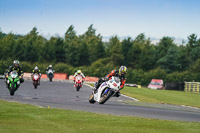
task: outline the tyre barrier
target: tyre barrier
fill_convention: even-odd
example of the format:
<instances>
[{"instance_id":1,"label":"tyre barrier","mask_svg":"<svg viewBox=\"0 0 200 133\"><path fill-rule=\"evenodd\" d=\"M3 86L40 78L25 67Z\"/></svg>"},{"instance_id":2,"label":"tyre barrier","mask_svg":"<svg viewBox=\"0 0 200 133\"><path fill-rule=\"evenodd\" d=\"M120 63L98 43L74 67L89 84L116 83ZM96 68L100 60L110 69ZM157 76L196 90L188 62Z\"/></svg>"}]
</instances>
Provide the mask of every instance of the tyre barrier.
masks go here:
<instances>
[{"instance_id":1,"label":"tyre barrier","mask_svg":"<svg viewBox=\"0 0 200 133\"><path fill-rule=\"evenodd\" d=\"M198 93L199 95L200 87L200 82L185 82L185 89L184 87L185 92L187 92Z\"/></svg>"}]
</instances>

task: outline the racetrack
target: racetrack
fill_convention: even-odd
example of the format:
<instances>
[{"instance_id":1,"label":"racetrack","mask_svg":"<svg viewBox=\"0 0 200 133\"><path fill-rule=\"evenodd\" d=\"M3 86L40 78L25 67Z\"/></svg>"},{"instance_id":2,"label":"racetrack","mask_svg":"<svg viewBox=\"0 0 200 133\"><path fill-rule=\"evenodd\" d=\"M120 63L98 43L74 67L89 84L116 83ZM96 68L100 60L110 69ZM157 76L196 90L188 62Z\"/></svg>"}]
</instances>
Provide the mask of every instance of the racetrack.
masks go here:
<instances>
[{"instance_id":1,"label":"racetrack","mask_svg":"<svg viewBox=\"0 0 200 133\"><path fill-rule=\"evenodd\" d=\"M10 96L8 89L5 86L4 80L0 80L0 99L12 101L19 101L19 102L32 104L45 107L61 108L66 109L85 111L97 113L102 113L118 115L136 116L141 117L161 119L168 120L194 121L200 122L200 109L197 109L179 106L164 105L154 104L141 104L131 99L121 96L117 98L113 98L108 100L105 104L101 105L97 103L91 105L88 101L89 96L92 92L91 88L85 85L81 88L79 92L77 92L70 81L62 82L57 82L41 81L41 85L35 90L31 81L25 81L16 92L14 96ZM137 105L124 104L126 103L137 103Z\"/></svg>"}]
</instances>

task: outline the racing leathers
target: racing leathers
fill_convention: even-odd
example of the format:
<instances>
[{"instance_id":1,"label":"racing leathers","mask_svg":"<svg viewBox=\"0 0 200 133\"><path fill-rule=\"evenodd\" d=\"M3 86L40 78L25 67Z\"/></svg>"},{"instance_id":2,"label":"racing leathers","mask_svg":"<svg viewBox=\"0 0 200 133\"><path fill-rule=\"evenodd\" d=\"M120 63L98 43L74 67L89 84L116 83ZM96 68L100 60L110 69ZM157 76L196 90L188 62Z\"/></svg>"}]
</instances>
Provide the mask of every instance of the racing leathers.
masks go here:
<instances>
[{"instance_id":1,"label":"racing leathers","mask_svg":"<svg viewBox=\"0 0 200 133\"><path fill-rule=\"evenodd\" d=\"M120 90L123 89L124 85L126 81L125 74L121 75L120 75L118 70L112 70L110 74L109 72L108 76L107 74L104 80L103 78L99 79L99 81L95 84L95 88L94 89L96 93L100 85L104 82L109 80L109 78L110 80L112 76L116 76L120 78L121 83L120 88ZM117 92L115 96L118 97L120 96L120 92Z\"/></svg>"},{"instance_id":2,"label":"racing leathers","mask_svg":"<svg viewBox=\"0 0 200 133\"><path fill-rule=\"evenodd\" d=\"M78 76L80 74L82 77L84 82L85 78L85 77L83 73L81 72L82 73L78 73L76 72L73 77L74 79L74 83L75 81L76 76Z\"/></svg>"},{"instance_id":3,"label":"racing leathers","mask_svg":"<svg viewBox=\"0 0 200 133\"><path fill-rule=\"evenodd\" d=\"M12 65L14 66L10 66L8 72L7 71L6 82L8 80L8 76L10 73L11 72L15 70L15 72L16 70L18 74L20 79L20 83L23 83L24 82L23 75L23 71L21 67L20 66L16 66Z\"/></svg>"},{"instance_id":4,"label":"racing leathers","mask_svg":"<svg viewBox=\"0 0 200 133\"><path fill-rule=\"evenodd\" d=\"M37 70L34 69L31 75L31 76L33 80L33 75L37 73L39 76L38 84L40 85L40 83L41 73L39 69Z\"/></svg>"}]
</instances>

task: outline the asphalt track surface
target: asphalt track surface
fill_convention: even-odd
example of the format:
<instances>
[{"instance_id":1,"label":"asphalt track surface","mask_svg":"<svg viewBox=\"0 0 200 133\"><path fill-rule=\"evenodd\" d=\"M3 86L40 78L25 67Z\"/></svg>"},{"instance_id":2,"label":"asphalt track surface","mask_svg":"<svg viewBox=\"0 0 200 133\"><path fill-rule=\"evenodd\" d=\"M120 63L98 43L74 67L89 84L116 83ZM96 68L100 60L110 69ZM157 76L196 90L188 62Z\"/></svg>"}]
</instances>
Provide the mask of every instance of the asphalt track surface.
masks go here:
<instances>
[{"instance_id":1,"label":"asphalt track surface","mask_svg":"<svg viewBox=\"0 0 200 133\"><path fill-rule=\"evenodd\" d=\"M39 106L46 107L66 109L84 111L105 114L119 115L132 116L157 119L168 120L191 121L200 122L200 109L180 106L167 105L153 104L146 104L134 101L134 100L121 96L117 98L115 97L109 99L106 103L102 105L98 103L91 104L87 101L92 91L92 89L84 84L83 89L82 87L78 93L73 86L73 82L57 82L41 81L41 85L35 90L32 84L32 81L25 81L16 92L14 96L10 96L8 89L6 87L3 78L0 81L0 99L11 101L16 101L18 102L31 104Z\"/></svg>"}]
</instances>

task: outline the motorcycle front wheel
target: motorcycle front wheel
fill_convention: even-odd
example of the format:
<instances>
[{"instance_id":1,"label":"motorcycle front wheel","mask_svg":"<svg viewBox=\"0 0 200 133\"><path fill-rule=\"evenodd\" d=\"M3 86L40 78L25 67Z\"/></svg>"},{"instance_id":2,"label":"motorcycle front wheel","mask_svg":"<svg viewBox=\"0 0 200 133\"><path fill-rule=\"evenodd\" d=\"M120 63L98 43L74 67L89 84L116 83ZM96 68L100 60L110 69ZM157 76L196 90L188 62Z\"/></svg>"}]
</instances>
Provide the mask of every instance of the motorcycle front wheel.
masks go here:
<instances>
[{"instance_id":1,"label":"motorcycle front wheel","mask_svg":"<svg viewBox=\"0 0 200 133\"><path fill-rule=\"evenodd\" d=\"M12 83L10 90L10 95L13 96L15 92L15 90L18 88L16 88L14 83Z\"/></svg>"},{"instance_id":2,"label":"motorcycle front wheel","mask_svg":"<svg viewBox=\"0 0 200 133\"><path fill-rule=\"evenodd\" d=\"M93 103L97 102L94 100L94 94L92 93L89 98L89 102L93 104Z\"/></svg>"},{"instance_id":3,"label":"motorcycle front wheel","mask_svg":"<svg viewBox=\"0 0 200 133\"><path fill-rule=\"evenodd\" d=\"M113 92L114 91L109 90L105 95L103 90L102 95L103 96L101 96L99 104L103 104L112 96ZM105 88L105 90L106 90L106 89Z\"/></svg>"},{"instance_id":4,"label":"motorcycle front wheel","mask_svg":"<svg viewBox=\"0 0 200 133\"><path fill-rule=\"evenodd\" d=\"M37 89L38 81L34 80L33 83L35 89Z\"/></svg>"}]
</instances>

